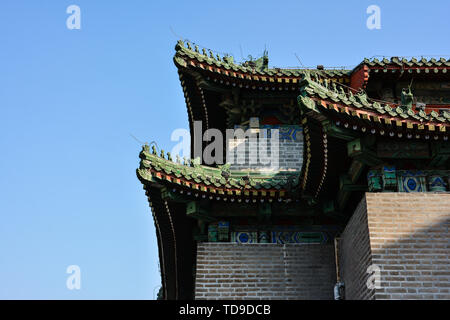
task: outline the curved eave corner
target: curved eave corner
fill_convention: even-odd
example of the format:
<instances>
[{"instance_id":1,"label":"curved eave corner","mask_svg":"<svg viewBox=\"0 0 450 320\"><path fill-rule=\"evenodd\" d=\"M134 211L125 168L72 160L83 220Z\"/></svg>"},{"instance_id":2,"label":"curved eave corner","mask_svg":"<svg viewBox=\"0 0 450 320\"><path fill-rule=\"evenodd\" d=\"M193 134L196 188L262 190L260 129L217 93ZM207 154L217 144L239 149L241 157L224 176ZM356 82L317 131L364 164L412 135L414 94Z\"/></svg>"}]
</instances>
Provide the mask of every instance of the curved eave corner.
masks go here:
<instances>
[{"instance_id":1,"label":"curved eave corner","mask_svg":"<svg viewBox=\"0 0 450 320\"><path fill-rule=\"evenodd\" d=\"M175 190L191 192L197 197L201 195L224 201L245 198L261 201L286 200L297 196L299 185L299 172L280 172L263 176L259 173L246 173L241 171L237 172L229 169L229 165L223 165L216 168L200 165L198 159L191 160L187 161L186 165L172 161L170 154L166 157L163 153L157 156L155 148L151 153L148 146L144 146L140 154L141 161L140 166L137 170L137 175L140 181L145 185L162 186L167 186L169 190Z\"/></svg>"},{"instance_id":2,"label":"curved eave corner","mask_svg":"<svg viewBox=\"0 0 450 320\"><path fill-rule=\"evenodd\" d=\"M280 68L268 68L267 65L263 67L247 66L235 63L234 58L230 55L226 55L222 57L218 54L214 55L213 51L204 49L200 52L199 47L190 43L179 40L175 47L174 63L180 69L191 67L198 69L207 70L218 73L222 75L245 79L247 80L269 82L276 78L278 83L280 78L292 83L286 79L290 78L296 78L296 81L300 80L307 72L318 74L322 77L329 78L333 78L340 82L349 82L350 78L351 70L339 69L302 69ZM266 77L273 77L272 80Z\"/></svg>"},{"instance_id":3,"label":"curved eave corner","mask_svg":"<svg viewBox=\"0 0 450 320\"><path fill-rule=\"evenodd\" d=\"M409 133L413 131L418 134L427 133L422 135L426 139L427 135L433 135L434 139L448 139L448 135L450 127L450 110L443 108L440 112L432 111L428 113L424 110L413 106L404 106L391 103L385 103L373 100L366 95L364 91L355 93L333 82L324 81L323 84L311 79L311 76L307 75L301 84L301 92L298 98L298 104L304 114L317 118L330 117L344 121L352 122L357 128L363 132L367 131L376 134L384 135L385 133L394 131L401 135Z\"/></svg>"}]
</instances>

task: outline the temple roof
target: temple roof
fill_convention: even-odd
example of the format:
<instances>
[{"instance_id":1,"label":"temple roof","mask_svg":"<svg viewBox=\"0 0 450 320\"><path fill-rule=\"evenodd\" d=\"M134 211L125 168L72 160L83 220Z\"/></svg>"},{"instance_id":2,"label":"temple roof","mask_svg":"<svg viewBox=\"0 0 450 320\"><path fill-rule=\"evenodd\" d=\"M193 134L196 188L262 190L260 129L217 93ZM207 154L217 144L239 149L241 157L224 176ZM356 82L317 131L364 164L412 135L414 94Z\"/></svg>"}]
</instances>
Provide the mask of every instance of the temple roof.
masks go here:
<instances>
[{"instance_id":1,"label":"temple roof","mask_svg":"<svg viewBox=\"0 0 450 320\"><path fill-rule=\"evenodd\" d=\"M338 118L346 118L355 120L369 124L384 125L397 129L407 129L423 131L430 131L436 133L446 133L450 124L450 110L444 108L438 112L434 110L427 113L424 108L420 108L413 105L405 106L388 102L378 101L371 99L362 91L353 94L352 90L334 83L328 84L326 81L322 83L314 81L308 74L302 82L301 93L298 99L300 106L306 110L313 111L320 115L325 110L331 112L331 114Z\"/></svg>"},{"instance_id":2,"label":"temple roof","mask_svg":"<svg viewBox=\"0 0 450 320\"><path fill-rule=\"evenodd\" d=\"M305 72L314 73L326 78L337 78L348 77L352 70L336 69L297 69L275 68L268 68L267 63L260 63L260 59L267 58L266 56L257 60L251 61L247 61L241 64L235 63L233 56L226 56L220 57L219 53L214 56L213 52L209 50L209 54L204 48L201 53L196 45L193 49L189 41L185 46L183 41L178 41L176 48L176 53L174 59L177 66L182 67L190 66L233 77L257 81L271 81L271 79L266 77L272 77L277 78L284 77L301 78Z\"/></svg>"},{"instance_id":3,"label":"temple roof","mask_svg":"<svg viewBox=\"0 0 450 320\"><path fill-rule=\"evenodd\" d=\"M434 73L437 73L442 68L442 72L446 73L448 68L450 70L450 59L440 58L439 59L433 58L427 59L423 57L419 59L415 58L408 59L404 58L396 57L389 58L391 59L384 58L380 60L376 58L372 59L365 58L355 69L355 70L363 65L367 65L371 69L384 68L382 69L402 68L406 69L410 68L421 69L431 68Z\"/></svg>"},{"instance_id":4,"label":"temple roof","mask_svg":"<svg viewBox=\"0 0 450 320\"><path fill-rule=\"evenodd\" d=\"M169 185L173 188L190 189L186 192L196 191L197 196L200 194L214 195L221 198L229 196L268 198L283 198L289 196L289 191L297 187L299 183L299 173L290 171L271 173L233 171L226 165L217 168L201 165L195 160L190 161L186 164L177 163L172 161L169 155L167 160L163 153L162 156L157 155L154 147L151 153L149 147L145 145L140 155L141 160L139 169L137 169L137 175L143 184L156 184L160 183Z\"/></svg>"},{"instance_id":5,"label":"temple roof","mask_svg":"<svg viewBox=\"0 0 450 320\"><path fill-rule=\"evenodd\" d=\"M175 63L179 67L185 68L190 66L208 71L235 78L256 81L272 81L283 82L277 78L301 78L307 72L313 75L317 74L325 78L329 78L346 79L362 67L367 66L370 72L379 72L381 68L386 72L389 70L394 71L398 69L406 70L417 73L446 73L450 66L450 59L440 58L414 58L407 59L403 57L395 57L379 59L375 58L372 59L366 58L353 69L319 69L297 68L268 68L268 58L266 54L261 58L240 63L234 62L233 56L225 55L221 57L218 53L214 54L213 51L204 49L200 52L199 46L179 40L175 48L176 52L174 59ZM283 81L289 83L289 79Z\"/></svg>"}]
</instances>

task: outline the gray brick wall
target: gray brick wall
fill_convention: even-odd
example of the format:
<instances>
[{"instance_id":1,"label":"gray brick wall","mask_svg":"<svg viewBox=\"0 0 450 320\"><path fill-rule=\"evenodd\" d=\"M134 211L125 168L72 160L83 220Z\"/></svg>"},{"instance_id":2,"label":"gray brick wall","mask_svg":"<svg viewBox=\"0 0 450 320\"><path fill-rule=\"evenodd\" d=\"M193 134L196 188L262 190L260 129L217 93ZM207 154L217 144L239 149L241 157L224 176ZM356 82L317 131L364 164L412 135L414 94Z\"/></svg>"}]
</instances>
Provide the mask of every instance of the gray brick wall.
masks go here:
<instances>
[{"instance_id":1,"label":"gray brick wall","mask_svg":"<svg viewBox=\"0 0 450 320\"><path fill-rule=\"evenodd\" d=\"M222 243L198 243L197 252L195 299L333 299L333 287L336 281L335 272L334 246L330 244L291 244L287 245L273 244L244 244Z\"/></svg>"},{"instance_id":2,"label":"gray brick wall","mask_svg":"<svg viewBox=\"0 0 450 320\"><path fill-rule=\"evenodd\" d=\"M345 297L349 300L369 300L374 299L375 290L368 290L366 283L369 277L367 269L372 263L372 254L370 244L367 215L366 199L364 198L360 203L348 223L338 242L339 258L339 270L341 281L345 283Z\"/></svg>"},{"instance_id":3,"label":"gray brick wall","mask_svg":"<svg viewBox=\"0 0 450 320\"><path fill-rule=\"evenodd\" d=\"M450 299L450 193L367 193L366 197L368 213L368 221L373 263L381 267L381 289L376 289L375 299Z\"/></svg>"},{"instance_id":4,"label":"gray brick wall","mask_svg":"<svg viewBox=\"0 0 450 320\"><path fill-rule=\"evenodd\" d=\"M258 170L269 169L270 165L260 163L258 144L250 143L248 137L244 140L231 140L228 142L230 151L232 149L234 153L234 157L227 157L227 159L233 159L233 162L230 168L233 170L240 170L244 171L251 170ZM280 140L279 144L277 162L278 160L278 170L287 171L289 170L294 171L300 171L303 163L303 140ZM272 150L270 139L264 138L260 138L260 140L267 140L267 154L270 158ZM258 156L256 164L250 162L250 153L252 149ZM238 148L239 145L245 147L245 153L239 153Z\"/></svg>"},{"instance_id":5,"label":"gray brick wall","mask_svg":"<svg viewBox=\"0 0 450 320\"><path fill-rule=\"evenodd\" d=\"M358 252L364 252L359 256L371 255L371 263L380 267L380 288L374 289L373 299L450 299L450 193L367 193L348 225L342 236L343 245L340 262L345 276L346 286L363 286L367 278L360 275L366 272L368 259L358 257ZM348 298L352 299L372 297L363 293L353 295L353 288L349 293ZM360 244L351 238L358 238L358 234L364 235ZM355 266L347 266L350 260ZM355 246L347 245L353 241ZM369 242L366 235L369 234Z\"/></svg>"}]
</instances>

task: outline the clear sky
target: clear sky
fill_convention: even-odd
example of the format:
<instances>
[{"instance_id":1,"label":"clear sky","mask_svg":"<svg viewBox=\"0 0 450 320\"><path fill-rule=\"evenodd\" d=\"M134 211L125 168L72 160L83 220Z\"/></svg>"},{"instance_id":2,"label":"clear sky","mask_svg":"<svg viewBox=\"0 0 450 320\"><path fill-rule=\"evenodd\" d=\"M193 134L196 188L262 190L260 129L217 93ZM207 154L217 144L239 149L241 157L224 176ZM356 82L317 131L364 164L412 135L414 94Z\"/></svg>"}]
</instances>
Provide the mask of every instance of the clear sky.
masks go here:
<instances>
[{"instance_id":1,"label":"clear sky","mask_svg":"<svg viewBox=\"0 0 450 320\"><path fill-rule=\"evenodd\" d=\"M233 54L238 61L250 54L254 56L262 55L265 46L269 52L270 66L299 66L296 53L304 66L355 66L364 58L378 55L397 56L450 55L450 4L449 0L405 1L354 0L348 1L243 1L184 1L64 0L44 1L2 0L0 8L0 299L153 299L160 283L155 229L146 197L135 173L139 160L140 145L130 134L143 141L155 141L167 151L176 143L170 141L170 133L177 128L188 128L186 108L176 69L172 60L176 42L180 36L217 51ZM81 30L68 30L66 8L73 3L81 8ZM373 3L381 8L381 30L368 30L366 8ZM68 290L66 267L77 264L81 270L81 290Z\"/></svg>"}]
</instances>

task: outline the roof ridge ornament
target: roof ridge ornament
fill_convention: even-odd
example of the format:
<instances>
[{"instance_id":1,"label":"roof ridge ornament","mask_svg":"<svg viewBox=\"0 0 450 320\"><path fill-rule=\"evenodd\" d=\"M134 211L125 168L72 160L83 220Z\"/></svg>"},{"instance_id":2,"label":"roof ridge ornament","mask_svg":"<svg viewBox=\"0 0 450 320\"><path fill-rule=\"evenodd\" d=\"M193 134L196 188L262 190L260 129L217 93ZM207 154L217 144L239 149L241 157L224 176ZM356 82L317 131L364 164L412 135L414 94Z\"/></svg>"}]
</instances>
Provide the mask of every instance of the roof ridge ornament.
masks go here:
<instances>
[{"instance_id":1,"label":"roof ridge ornament","mask_svg":"<svg viewBox=\"0 0 450 320\"><path fill-rule=\"evenodd\" d=\"M413 80L415 79L412 79L410 85L409 84L408 88L403 88L401 94L401 106L404 107L408 110L412 110L414 97L411 88L412 88Z\"/></svg>"},{"instance_id":2,"label":"roof ridge ornament","mask_svg":"<svg viewBox=\"0 0 450 320\"><path fill-rule=\"evenodd\" d=\"M362 105L367 107L370 106L370 102L368 101L368 97L365 91L361 89L357 94L356 97Z\"/></svg>"},{"instance_id":3,"label":"roof ridge ornament","mask_svg":"<svg viewBox=\"0 0 450 320\"><path fill-rule=\"evenodd\" d=\"M221 170L221 174L226 180L227 182L230 177L230 168L231 164L230 163L226 163L224 165L220 165L217 167Z\"/></svg>"},{"instance_id":4,"label":"roof ridge ornament","mask_svg":"<svg viewBox=\"0 0 450 320\"><path fill-rule=\"evenodd\" d=\"M197 158L191 159L191 161L192 167L197 168L201 167L200 166L200 157L195 157Z\"/></svg>"},{"instance_id":5,"label":"roof ridge ornament","mask_svg":"<svg viewBox=\"0 0 450 320\"><path fill-rule=\"evenodd\" d=\"M182 40L178 40L176 45L175 48L176 51L181 50L183 48L185 48L184 43L184 41Z\"/></svg>"}]
</instances>

